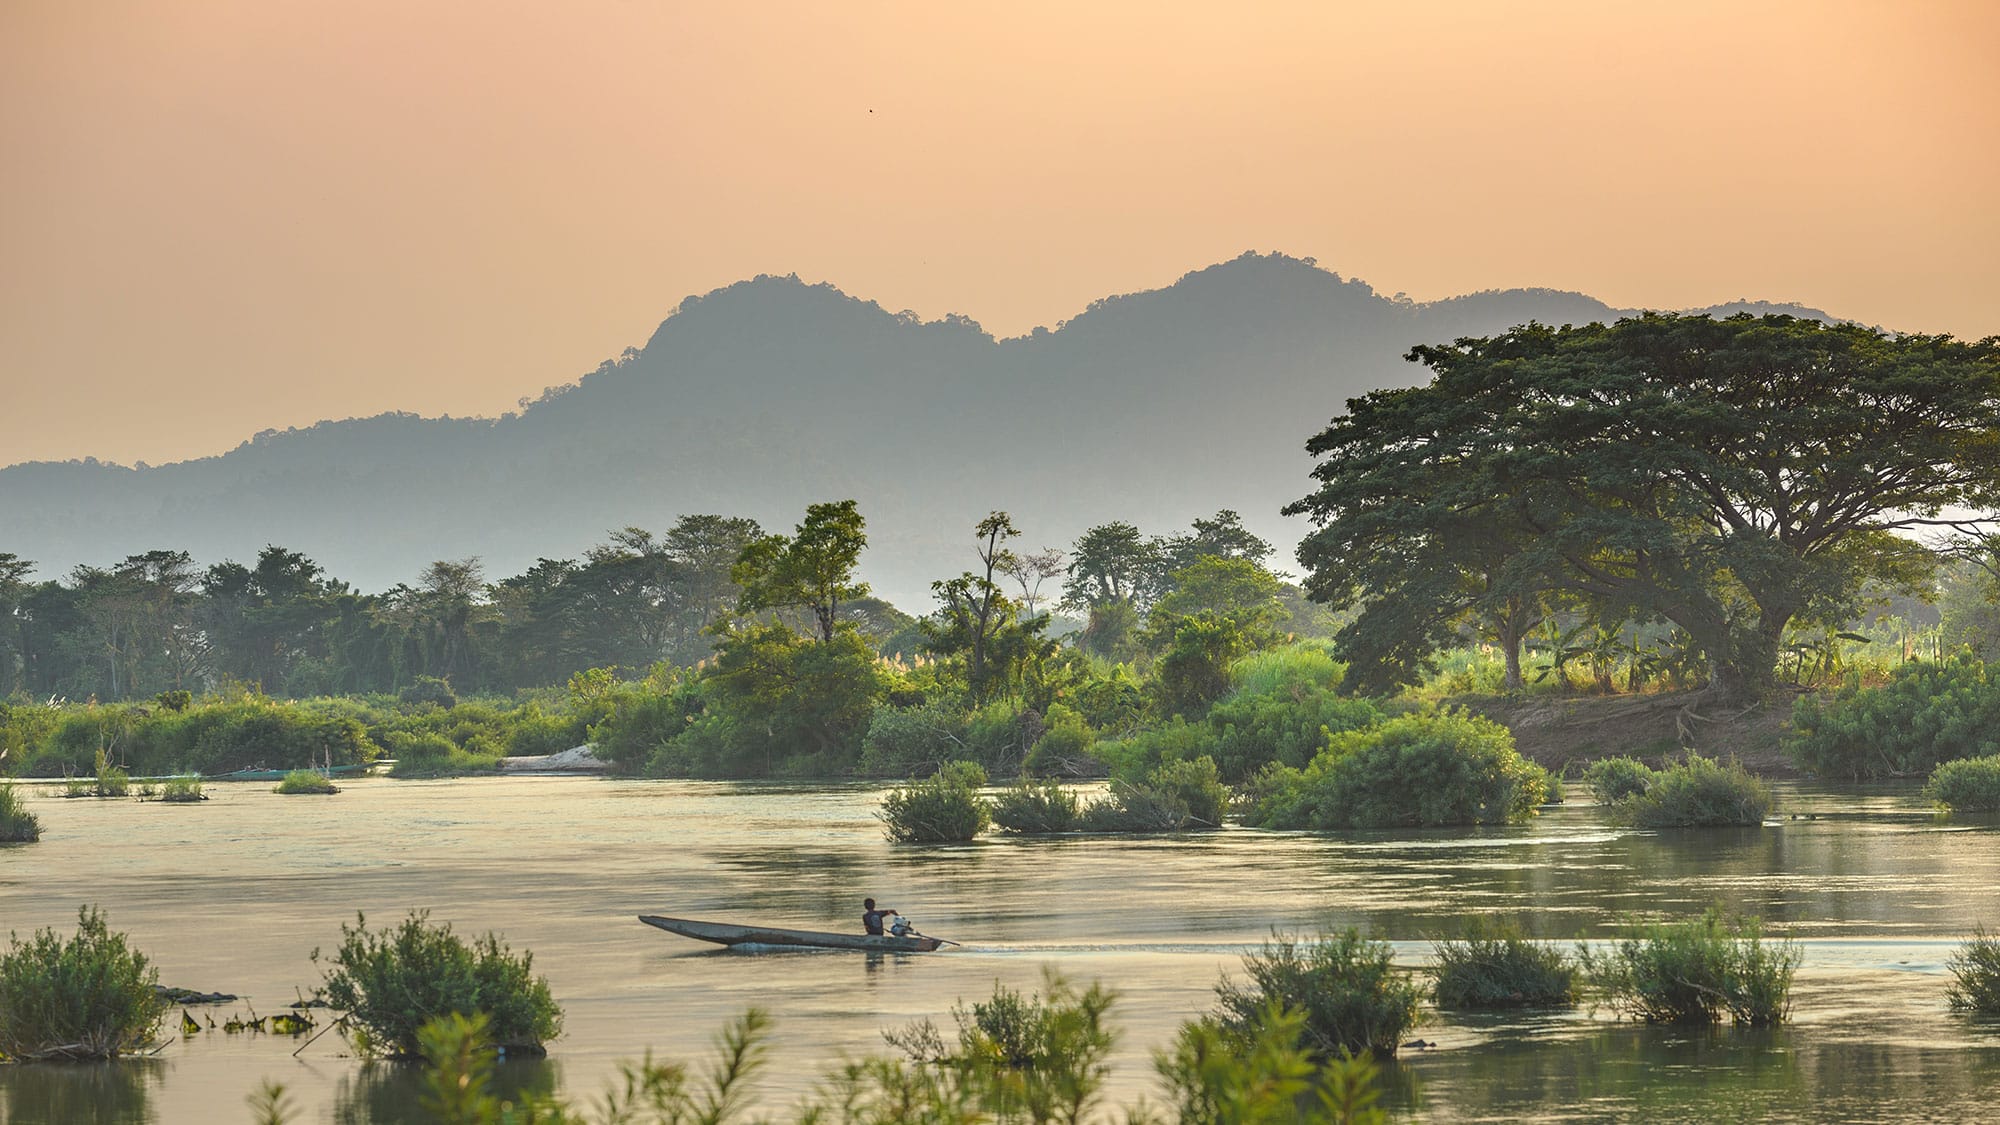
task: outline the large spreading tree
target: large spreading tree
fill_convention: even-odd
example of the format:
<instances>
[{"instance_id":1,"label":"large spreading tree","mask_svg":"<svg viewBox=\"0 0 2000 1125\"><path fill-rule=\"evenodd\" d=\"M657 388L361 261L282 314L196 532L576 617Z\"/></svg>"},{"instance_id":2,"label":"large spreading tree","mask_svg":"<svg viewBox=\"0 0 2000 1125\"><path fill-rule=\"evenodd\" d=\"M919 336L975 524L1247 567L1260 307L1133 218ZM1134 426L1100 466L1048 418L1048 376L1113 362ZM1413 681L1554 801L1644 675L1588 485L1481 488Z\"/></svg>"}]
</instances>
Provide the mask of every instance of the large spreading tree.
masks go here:
<instances>
[{"instance_id":1,"label":"large spreading tree","mask_svg":"<svg viewBox=\"0 0 2000 1125\"><path fill-rule=\"evenodd\" d=\"M1908 587L1929 573L1928 533L1977 532L2000 503L2000 338L1974 343L1777 316L1647 316L1560 330L1532 324L1495 337L1413 349L1409 357L1435 372L1429 385L1367 394L1309 442L1319 489L1286 509L1315 523L1298 552L1314 599L1362 610L1340 636L1358 684L1412 674L1467 614L1501 615L1524 600L1558 592L1586 598L1606 612L1670 621L1687 632L1707 659L1711 692L1721 700L1754 699L1772 684L1780 639L1791 622L1844 620L1869 586Z\"/></svg>"}]
</instances>

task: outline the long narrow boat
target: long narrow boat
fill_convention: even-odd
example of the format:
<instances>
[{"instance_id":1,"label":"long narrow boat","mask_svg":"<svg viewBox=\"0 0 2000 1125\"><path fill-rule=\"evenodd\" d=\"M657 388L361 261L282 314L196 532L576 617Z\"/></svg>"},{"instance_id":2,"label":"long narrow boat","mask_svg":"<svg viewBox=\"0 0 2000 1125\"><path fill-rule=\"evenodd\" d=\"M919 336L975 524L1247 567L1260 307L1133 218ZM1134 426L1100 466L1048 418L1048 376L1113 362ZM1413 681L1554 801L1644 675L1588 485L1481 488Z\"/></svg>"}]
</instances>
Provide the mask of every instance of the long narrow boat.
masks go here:
<instances>
[{"instance_id":1,"label":"long narrow boat","mask_svg":"<svg viewBox=\"0 0 2000 1125\"><path fill-rule=\"evenodd\" d=\"M729 946L755 946L842 949L884 952L928 952L937 950L943 942L939 939L920 935L904 936L873 935L810 931L719 923L659 916L641 915L638 919L644 923L682 936Z\"/></svg>"}]
</instances>

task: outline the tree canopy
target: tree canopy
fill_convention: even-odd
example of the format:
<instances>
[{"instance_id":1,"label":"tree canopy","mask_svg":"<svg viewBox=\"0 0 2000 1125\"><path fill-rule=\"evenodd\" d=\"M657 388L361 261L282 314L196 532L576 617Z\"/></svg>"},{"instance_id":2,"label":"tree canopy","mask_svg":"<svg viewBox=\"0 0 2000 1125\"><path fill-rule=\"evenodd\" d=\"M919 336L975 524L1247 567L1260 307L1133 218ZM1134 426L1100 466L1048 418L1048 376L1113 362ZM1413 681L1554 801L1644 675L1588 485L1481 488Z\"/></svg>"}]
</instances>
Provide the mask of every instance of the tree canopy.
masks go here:
<instances>
[{"instance_id":1,"label":"tree canopy","mask_svg":"<svg viewBox=\"0 0 2000 1125\"><path fill-rule=\"evenodd\" d=\"M1918 534L1977 530L2000 502L2000 339L1973 343L1784 317L1651 315L1558 330L1534 323L1495 337L1413 349L1409 357L1434 371L1429 385L1367 394L1309 442L1318 490L1285 509L1314 522L1298 553L1316 600L1364 608L1339 637L1356 679L1386 667L1406 676L1434 652L1459 614L1546 592L1567 591L1631 618L1668 620L1686 631L1707 658L1713 691L1725 698L1754 697L1770 684L1783 631L1793 620L1837 621L1851 614L1866 583L1906 589L1927 573L1931 559Z\"/></svg>"}]
</instances>

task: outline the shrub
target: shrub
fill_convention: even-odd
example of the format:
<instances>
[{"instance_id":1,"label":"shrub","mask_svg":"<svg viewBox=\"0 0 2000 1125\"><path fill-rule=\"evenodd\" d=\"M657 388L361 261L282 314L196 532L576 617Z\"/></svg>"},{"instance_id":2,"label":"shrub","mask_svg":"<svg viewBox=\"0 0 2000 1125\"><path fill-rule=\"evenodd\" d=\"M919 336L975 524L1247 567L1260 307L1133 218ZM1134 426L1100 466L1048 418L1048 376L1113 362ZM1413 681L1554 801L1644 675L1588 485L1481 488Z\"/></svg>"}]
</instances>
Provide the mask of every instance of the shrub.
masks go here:
<instances>
[{"instance_id":1,"label":"shrub","mask_svg":"<svg viewBox=\"0 0 2000 1125\"><path fill-rule=\"evenodd\" d=\"M1173 1121L1235 1125L1291 1125L1306 1121L1337 1125L1385 1125L1388 1116L1377 1106L1379 1068L1370 1053L1315 1056L1303 1043L1305 1014L1270 1004L1252 1027L1232 1029L1215 1018L1184 1022L1170 1050L1155 1052L1155 1068L1167 1089ZM1301 1102L1311 1094L1318 1110L1302 1110Z\"/></svg>"},{"instance_id":2,"label":"shrub","mask_svg":"<svg viewBox=\"0 0 2000 1125\"><path fill-rule=\"evenodd\" d=\"M166 803L190 803L199 802L206 799L201 778L197 775L169 777L162 785L159 799Z\"/></svg>"},{"instance_id":3,"label":"shrub","mask_svg":"<svg viewBox=\"0 0 2000 1125\"><path fill-rule=\"evenodd\" d=\"M1553 945L1527 939L1516 925L1503 922L1490 923L1476 918L1467 924L1459 938L1434 942L1436 961L1435 1000L1439 1008L1476 1009L1573 1006L1577 998L1578 967L1570 956Z\"/></svg>"},{"instance_id":4,"label":"shrub","mask_svg":"<svg viewBox=\"0 0 2000 1125\"><path fill-rule=\"evenodd\" d=\"M992 820L1002 831L1017 834L1039 834L1069 832L1077 826L1080 814L1078 798L1075 793L1054 782L1036 783L1024 780L1020 785L1005 791L993 801Z\"/></svg>"},{"instance_id":5,"label":"shrub","mask_svg":"<svg viewBox=\"0 0 2000 1125\"><path fill-rule=\"evenodd\" d=\"M1367 729L1337 735L1303 771L1281 767L1258 781L1266 794L1252 814L1252 822L1262 827L1323 830L1509 823L1530 818L1545 795L1546 772L1520 756L1507 729L1492 721L1458 712L1422 712L1401 716Z\"/></svg>"},{"instance_id":6,"label":"shrub","mask_svg":"<svg viewBox=\"0 0 2000 1125\"><path fill-rule=\"evenodd\" d=\"M963 709L949 701L936 699L906 707L884 706L875 710L863 740L863 749L857 770L872 776L910 775L962 755L967 735L967 717Z\"/></svg>"},{"instance_id":7,"label":"shrub","mask_svg":"<svg viewBox=\"0 0 2000 1125\"><path fill-rule=\"evenodd\" d=\"M390 774L395 777L439 777L494 770L498 767L500 755L496 753L481 755L462 749L446 736L433 733L408 733L398 731L387 735L388 749L396 760Z\"/></svg>"},{"instance_id":8,"label":"shrub","mask_svg":"<svg viewBox=\"0 0 2000 1125\"><path fill-rule=\"evenodd\" d=\"M1628 796L1644 793L1655 772L1636 759L1622 756L1602 759L1592 763L1584 772L1584 782L1600 805L1612 805Z\"/></svg>"},{"instance_id":9,"label":"shrub","mask_svg":"<svg viewBox=\"0 0 2000 1125\"><path fill-rule=\"evenodd\" d=\"M29 942L10 934L10 950L0 958L0 1055L22 1061L53 1059L106 1059L146 1048L154 1042L166 1005L156 992L157 971L143 954L129 948L125 935L109 931L103 914L91 907L79 908L77 934L67 941L51 930L39 930Z\"/></svg>"},{"instance_id":10,"label":"shrub","mask_svg":"<svg viewBox=\"0 0 2000 1125\"><path fill-rule=\"evenodd\" d=\"M1761 825L1774 803L1767 786L1733 761L1726 765L1691 753L1685 760L1654 773L1645 791L1626 797L1611 808L1612 818L1641 828L1669 828Z\"/></svg>"},{"instance_id":11,"label":"shrub","mask_svg":"<svg viewBox=\"0 0 2000 1125\"><path fill-rule=\"evenodd\" d=\"M1926 775L1943 761L2000 753L2000 684L1993 681L1986 665L1968 653L1940 663L1909 662L1896 667L1886 685L1864 689L1854 680L1829 700L1807 695L1795 702L1787 751L1803 769L1821 776L1858 779Z\"/></svg>"},{"instance_id":12,"label":"shrub","mask_svg":"<svg viewBox=\"0 0 2000 1125\"><path fill-rule=\"evenodd\" d=\"M1091 754L1097 737L1080 713L1060 703L1052 703L1043 716L1044 731L1035 742L1025 762L1027 772L1037 775L1083 776L1102 773L1102 764Z\"/></svg>"},{"instance_id":13,"label":"shrub","mask_svg":"<svg viewBox=\"0 0 2000 1125\"><path fill-rule=\"evenodd\" d=\"M1925 798L1946 809L1959 812L2000 812L2000 757L1980 757L1944 762L1934 770L1922 791Z\"/></svg>"},{"instance_id":14,"label":"shrub","mask_svg":"<svg viewBox=\"0 0 2000 1125\"><path fill-rule=\"evenodd\" d=\"M990 1000L952 1007L957 1040L948 1046L934 1023L928 1019L884 1036L918 1065L946 1069L968 1101L992 1114L991 1121L1088 1121L1109 1069L1105 1062L1116 1037L1104 1022L1115 996L1096 984L1080 992L1052 971L1045 973L1044 994L1024 994L997 984ZM894 1120L931 1120L928 1115Z\"/></svg>"},{"instance_id":15,"label":"shrub","mask_svg":"<svg viewBox=\"0 0 2000 1125\"><path fill-rule=\"evenodd\" d=\"M926 780L890 791L877 815L884 823L889 840L904 843L960 842L972 839L989 825L991 814L988 804L976 792L987 780L984 769L972 762L950 762Z\"/></svg>"},{"instance_id":16,"label":"shrub","mask_svg":"<svg viewBox=\"0 0 2000 1125\"><path fill-rule=\"evenodd\" d=\"M39 839L41 828L38 818L26 808L18 789L12 783L0 783L0 842L33 842Z\"/></svg>"},{"instance_id":17,"label":"shrub","mask_svg":"<svg viewBox=\"0 0 2000 1125\"><path fill-rule=\"evenodd\" d=\"M1592 983L1615 1009L1652 1023L1715 1023L1726 1014L1738 1025L1770 1026L1788 1019L1790 1008L1789 988L1802 953L1792 941L1765 942L1757 917L1727 920L1714 908L1700 918L1682 922L1651 924L1597 952L1582 946L1578 954Z\"/></svg>"},{"instance_id":18,"label":"shrub","mask_svg":"<svg viewBox=\"0 0 2000 1125\"><path fill-rule=\"evenodd\" d=\"M391 932L370 932L361 914L352 927L342 924L342 943L332 956L323 991L329 1005L345 1011L363 1034L356 1041L363 1052L408 1059L419 1055L418 1031L426 1021L444 1014L486 1015L491 1042L514 1052L542 1053L544 1043L559 1036L563 1017L545 979L532 975L532 953L514 954L491 932L469 945L444 924L430 925L427 912L415 911Z\"/></svg>"},{"instance_id":19,"label":"shrub","mask_svg":"<svg viewBox=\"0 0 2000 1125\"><path fill-rule=\"evenodd\" d=\"M1303 1042L1319 1057L1370 1051L1383 1056L1394 1056L1406 1031L1417 1023L1419 988L1392 966L1392 950L1387 943L1366 940L1352 927L1337 935L1322 934L1308 942L1274 932L1258 951L1245 956L1248 984L1225 981L1217 987L1223 1024L1239 1034L1251 1031L1273 1006L1303 1014Z\"/></svg>"},{"instance_id":20,"label":"shrub","mask_svg":"<svg viewBox=\"0 0 2000 1125\"><path fill-rule=\"evenodd\" d=\"M1229 803L1229 792L1220 782L1214 761L1204 756L1191 761L1166 761L1149 772L1143 782L1114 781L1110 795L1091 802L1081 812L1081 827L1088 832L1167 832L1220 827Z\"/></svg>"},{"instance_id":21,"label":"shrub","mask_svg":"<svg viewBox=\"0 0 2000 1125\"><path fill-rule=\"evenodd\" d=\"M398 703L406 707L433 706L447 710L456 707L458 700L447 680L420 674L398 694Z\"/></svg>"},{"instance_id":22,"label":"shrub","mask_svg":"<svg viewBox=\"0 0 2000 1125\"><path fill-rule=\"evenodd\" d=\"M328 795L338 793L339 789L327 775L312 770L301 769L288 772L273 791L285 795Z\"/></svg>"},{"instance_id":23,"label":"shrub","mask_svg":"<svg viewBox=\"0 0 2000 1125\"><path fill-rule=\"evenodd\" d=\"M1987 1015L2000 1014L2000 940L1990 937L1982 929L1975 931L1973 939L1959 947L1947 961L1946 966L1954 978L1945 991L1952 1009Z\"/></svg>"}]
</instances>

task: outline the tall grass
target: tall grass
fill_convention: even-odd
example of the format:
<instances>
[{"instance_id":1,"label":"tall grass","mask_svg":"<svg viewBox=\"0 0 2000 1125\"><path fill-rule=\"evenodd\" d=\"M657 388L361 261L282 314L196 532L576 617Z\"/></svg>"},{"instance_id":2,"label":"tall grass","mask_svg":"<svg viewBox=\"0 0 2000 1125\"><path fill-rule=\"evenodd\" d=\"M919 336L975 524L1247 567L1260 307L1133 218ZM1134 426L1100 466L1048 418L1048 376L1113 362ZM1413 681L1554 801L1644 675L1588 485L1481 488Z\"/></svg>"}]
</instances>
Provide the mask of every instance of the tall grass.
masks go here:
<instances>
[{"instance_id":1,"label":"tall grass","mask_svg":"<svg viewBox=\"0 0 2000 1125\"><path fill-rule=\"evenodd\" d=\"M1647 924L1601 951L1580 948L1580 958L1590 980L1614 1009L1643 1020L1658 1023L1716 1023L1726 1016L1740 1026L1770 1026L1789 1018L1791 982L1802 955L1797 944L1788 940L1766 941L1758 918L1725 919L1719 909L1712 909L1699 918L1681 922Z\"/></svg>"},{"instance_id":2,"label":"tall grass","mask_svg":"<svg viewBox=\"0 0 2000 1125\"><path fill-rule=\"evenodd\" d=\"M161 786L159 798L163 803L191 803L206 800L201 779L198 775L169 777Z\"/></svg>"},{"instance_id":3,"label":"tall grass","mask_svg":"<svg viewBox=\"0 0 2000 1125\"><path fill-rule=\"evenodd\" d=\"M299 769L288 772L273 791L283 795L328 795L338 793L340 788L326 775L309 769Z\"/></svg>"}]
</instances>

